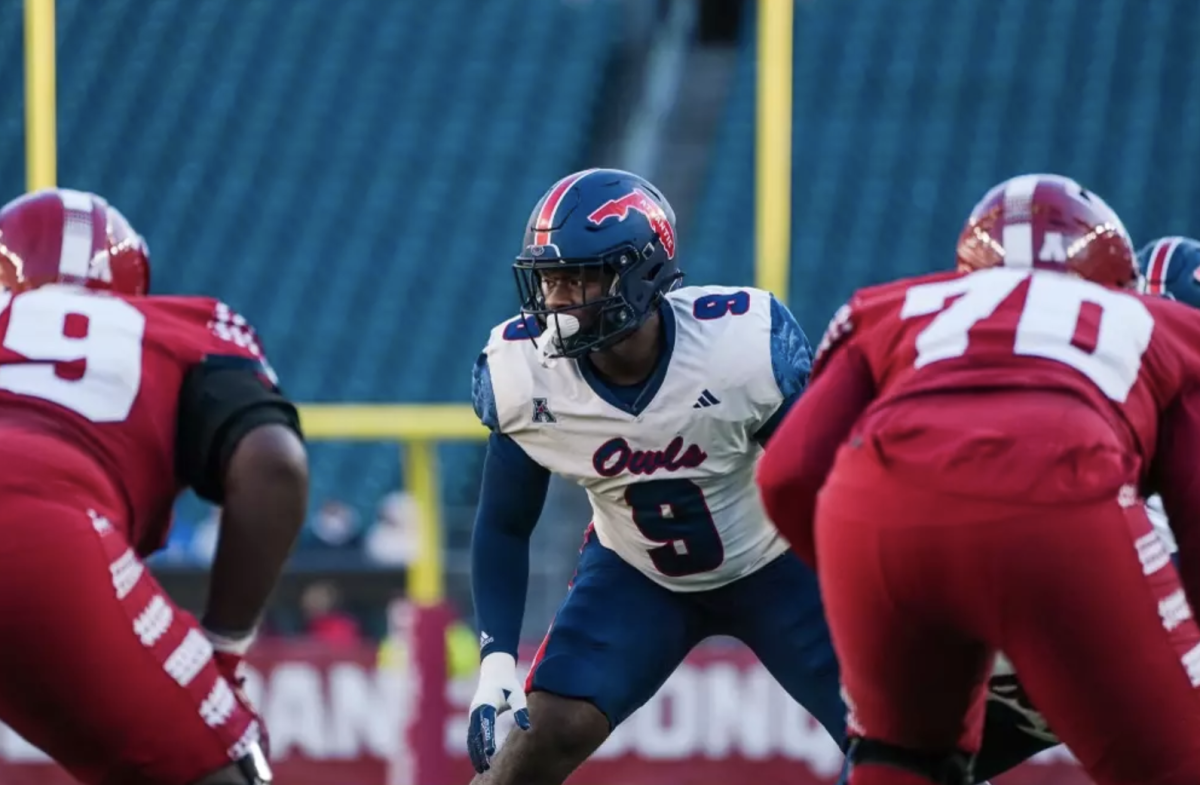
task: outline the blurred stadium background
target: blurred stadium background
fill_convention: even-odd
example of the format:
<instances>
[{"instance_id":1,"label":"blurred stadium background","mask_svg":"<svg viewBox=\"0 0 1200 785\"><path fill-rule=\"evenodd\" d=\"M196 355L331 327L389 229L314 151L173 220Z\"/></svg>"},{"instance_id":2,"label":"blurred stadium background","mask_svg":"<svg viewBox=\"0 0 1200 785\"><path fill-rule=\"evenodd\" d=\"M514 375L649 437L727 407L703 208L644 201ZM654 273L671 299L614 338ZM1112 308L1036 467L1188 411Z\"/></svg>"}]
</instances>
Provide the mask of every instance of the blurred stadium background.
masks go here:
<instances>
[{"instance_id":1,"label":"blurred stadium background","mask_svg":"<svg viewBox=\"0 0 1200 785\"><path fill-rule=\"evenodd\" d=\"M837 306L858 285L947 266L962 219L988 185L1018 172L1048 170L1070 174L1101 194L1119 211L1138 244L1159 234L1196 232L1200 176L1200 3L1181 0L398 0L0 0L0 72L8 77L8 110L0 116L0 190L5 198L52 183L104 193L150 241L157 292L220 296L254 321L289 394L305 403L314 472L311 519L269 620L260 678L285 783L436 785L464 782L462 713L475 657L466 559L482 454L482 431L469 412L469 369L491 326L514 313L511 266L529 209L551 181L591 164L633 169L659 184L678 211L683 263L691 283L762 284L786 299L814 341ZM826 782L836 768L837 753L736 646L714 644L696 658L575 783ZM535 644L563 594L589 510L575 487L555 486L536 538L525 636ZM169 548L154 560L158 574L185 604L198 605L214 534L215 512L185 497ZM0 733L0 783L51 782L37 755L10 734ZM1081 782L1062 756L1052 756L1000 781L1020 785ZM412 684L436 685L438 710L418 709ZM433 733L409 727L416 711L436 714ZM433 644L412 632L426 622L439 631Z\"/></svg>"}]
</instances>

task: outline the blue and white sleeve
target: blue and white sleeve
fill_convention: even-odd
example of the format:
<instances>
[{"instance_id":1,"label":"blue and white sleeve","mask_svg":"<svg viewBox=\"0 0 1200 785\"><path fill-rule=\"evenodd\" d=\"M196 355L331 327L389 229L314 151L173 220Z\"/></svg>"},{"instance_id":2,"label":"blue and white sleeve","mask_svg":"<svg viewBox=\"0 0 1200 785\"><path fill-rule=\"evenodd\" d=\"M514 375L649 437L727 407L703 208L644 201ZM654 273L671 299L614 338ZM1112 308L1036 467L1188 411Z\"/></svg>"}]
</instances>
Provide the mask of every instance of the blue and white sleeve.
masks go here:
<instances>
[{"instance_id":1,"label":"blue and white sleeve","mask_svg":"<svg viewBox=\"0 0 1200 785\"><path fill-rule=\"evenodd\" d=\"M535 461L509 436L500 433L494 393L485 355L481 355L475 366L472 383L473 403L477 416L492 432L488 440L480 496L474 526L471 548L472 591L483 656L493 652L517 653L528 584L529 540L544 507L550 472Z\"/></svg>"},{"instance_id":2,"label":"blue and white sleeve","mask_svg":"<svg viewBox=\"0 0 1200 785\"><path fill-rule=\"evenodd\" d=\"M486 427L494 433L499 431L498 413L488 360L487 353L481 353L477 359L472 371L472 401L475 414Z\"/></svg>"},{"instance_id":3,"label":"blue and white sleeve","mask_svg":"<svg viewBox=\"0 0 1200 785\"><path fill-rule=\"evenodd\" d=\"M794 403L806 388L812 368L813 352L810 342L793 315L785 306L772 296L771 300L770 351L773 376L782 398L781 404L771 416L755 433L754 438L761 444L765 444Z\"/></svg>"}]
</instances>

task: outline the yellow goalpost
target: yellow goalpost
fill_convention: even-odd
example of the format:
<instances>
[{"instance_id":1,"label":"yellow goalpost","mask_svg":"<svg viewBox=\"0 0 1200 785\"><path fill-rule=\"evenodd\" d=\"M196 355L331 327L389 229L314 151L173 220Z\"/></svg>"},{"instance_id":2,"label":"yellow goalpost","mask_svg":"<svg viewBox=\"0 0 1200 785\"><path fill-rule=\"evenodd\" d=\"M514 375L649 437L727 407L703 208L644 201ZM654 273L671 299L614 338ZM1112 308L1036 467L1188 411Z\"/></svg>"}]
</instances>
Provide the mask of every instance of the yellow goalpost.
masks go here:
<instances>
[{"instance_id":1,"label":"yellow goalpost","mask_svg":"<svg viewBox=\"0 0 1200 785\"><path fill-rule=\"evenodd\" d=\"M26 134L26 176L27 190L32 191L54 186L56 182L56 91L55 0L25 0L24 7L25 130Z\"/></svg>"},{"instance_id":2,"label":"yellow goalpost","mask_svg":"<svg viewBox=\"0 0 1200 785\"><path fill-rule=\"evenodd\" d=\"M781 302L787 302L790 268L791 170L793 106L792 78L793 74L794 8L796 0L758 0L755 141L755 274L757 286L772 291Z\"/></svg>"},{"instance_id":3,"label":"yellow goalpost","mask_svg":"<svg viewBox=\"0 0 1200 785\"><path fill-rule=\"evenodd\" d=\"M451 440L484 440L488 435L468 404L408 405L309 404L300 406L306 437L315 440L396 441L402 451L402 486L415 497L419 510L419 558L409 567L408 593L415 602L436 603L444 596L443 558L439 470L436 458L436 443ZM774 292L782 301L787 298L790 258L793 0L758 0L755 186L755 284ZM55 186L57 174L55 0L24 0L26 179L28 191Z\"/></svg>"}]
</instances>

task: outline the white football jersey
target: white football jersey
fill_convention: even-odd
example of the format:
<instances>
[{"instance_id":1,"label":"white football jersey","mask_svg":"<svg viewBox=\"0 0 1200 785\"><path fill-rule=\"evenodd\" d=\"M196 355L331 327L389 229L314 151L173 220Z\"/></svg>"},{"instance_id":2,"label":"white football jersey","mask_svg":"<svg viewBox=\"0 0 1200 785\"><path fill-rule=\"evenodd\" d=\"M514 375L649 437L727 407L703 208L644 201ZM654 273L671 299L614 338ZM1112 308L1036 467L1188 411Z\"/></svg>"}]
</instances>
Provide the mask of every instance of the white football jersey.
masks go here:
<instances>
[{"instance_id":1,"label":"white football jersey","mask_svg":"<svg viewBox=\"0 0 1200 785\"><path fill-rule=\"evenodd\" d=\"M686 287L667 294L661 307L669 354L632 405L623 404L584 363L561 358L544 368L520 318L493 328L485 353L494 399L493 429L512 438L538 464L583 486L589 494L598 541L659 584L678 591L698 591L722 586L766 565L789 548L765 515L755 483L755 466L762 449L754 438L787 398L798 393L807 380L812 351L791 314L765 291L751 288Z\"/></svg>"}]
</instances>

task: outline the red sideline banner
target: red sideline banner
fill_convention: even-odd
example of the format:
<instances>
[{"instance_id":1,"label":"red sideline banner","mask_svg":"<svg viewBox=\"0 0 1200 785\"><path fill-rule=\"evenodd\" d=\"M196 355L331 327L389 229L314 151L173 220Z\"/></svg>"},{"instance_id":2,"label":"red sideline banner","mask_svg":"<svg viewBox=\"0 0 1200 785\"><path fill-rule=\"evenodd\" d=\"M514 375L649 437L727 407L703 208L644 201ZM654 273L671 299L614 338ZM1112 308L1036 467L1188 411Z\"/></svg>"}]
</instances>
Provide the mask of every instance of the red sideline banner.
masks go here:
<instances>
[{"instance_id":1,"label":"red sideline banner","mask_svg":"<svg viewBox=\"0 0 1200 785\"><path fill-rule=\"evenodd\" d=\"M465 755L466 711L474 685L472 679L447 679L444 630L451 617L443 608L412 613L406 608L394 616L399 622L394 642L400 655L381 667L374 647L332 648L299 641L262 641L253 656L248 691L269 725L276 780L286 785L467 785L473 773ZM753 782L757 785L827 785L835 781L842 759L837 747L811 717L792 702L748 651L738 646L714 644L698 648L651 702L627 721L570 781L572 785L726 785L731 782ZM72 781L14 733L0 725L0 785L69 785ZM994 785L1085 785L1088 781L1061 747L997 780Z\"/></svg>"}]
</instances>

